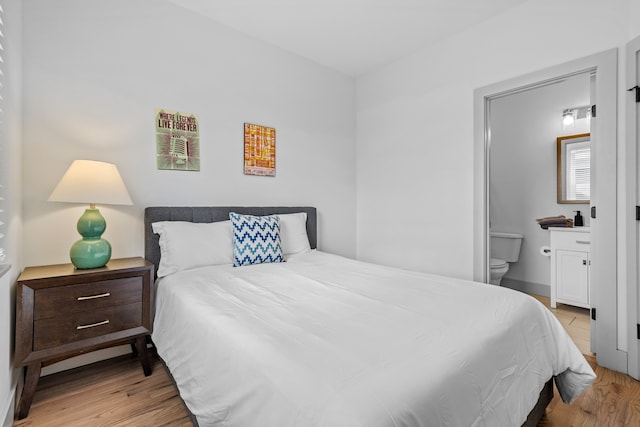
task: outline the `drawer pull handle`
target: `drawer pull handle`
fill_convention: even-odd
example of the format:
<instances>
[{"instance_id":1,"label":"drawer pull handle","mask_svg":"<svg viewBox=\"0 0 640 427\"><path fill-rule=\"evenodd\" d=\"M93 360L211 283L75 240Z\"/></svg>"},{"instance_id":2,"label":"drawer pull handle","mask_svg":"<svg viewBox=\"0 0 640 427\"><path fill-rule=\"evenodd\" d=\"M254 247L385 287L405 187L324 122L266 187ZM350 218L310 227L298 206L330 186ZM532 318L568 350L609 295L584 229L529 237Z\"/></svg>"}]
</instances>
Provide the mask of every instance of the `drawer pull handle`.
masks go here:
<instances>
[{"instance_id":1,"label":"drawer pull handle","mask_svg":"<svg viewBox=\"0 0 640 427\"><path fill-rule=\"evenodd\" d=\"M105 293L96 295L88 296L82 296L77 298L78 301L81 301L94 299L98 298L109 297L110 295L110 293L109 292Z\"/></svg>"},{"instance_id":2,"label":"drawer pull handle","mask_svg":"<svg viewBox=\"0 0 640 427\"><path fill-rule=\"evenodd\" d=\"M105 320L103 321L91 324L85 325L81 325L77 326L77 330L80 330L94 327L104 325L109 323L109 320Z\"/></svg>"},{"instance_id":3,"label":"drawer pull handle","mask_svg":"<svg viewBox=\"0 0 640 427\"><path fill-rule=\"evenodd\" d=\"M581 244L590 244L590 241L582 240L576 240L576 243Z\"/></svg>"}]
</instances>

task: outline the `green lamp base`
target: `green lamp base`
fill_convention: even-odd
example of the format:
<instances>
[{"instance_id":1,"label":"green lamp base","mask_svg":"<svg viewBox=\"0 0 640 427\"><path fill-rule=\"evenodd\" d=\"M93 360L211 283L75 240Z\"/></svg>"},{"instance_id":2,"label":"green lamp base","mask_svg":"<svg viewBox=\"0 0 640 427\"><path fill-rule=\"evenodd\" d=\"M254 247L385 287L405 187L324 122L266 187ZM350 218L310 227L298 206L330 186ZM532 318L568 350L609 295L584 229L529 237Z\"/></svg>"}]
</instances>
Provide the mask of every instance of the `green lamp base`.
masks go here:
<instances>
[{"instance_id":1,"label":"green lamp base","mask_svg":"<svg viewBox=\"0 0 640 427\"><path fill-rule=\"evenodd\" d=\"M88 269L97 268L105 266L111 257L111 246L107 240L103 239L93 240L81 239L74 243L70 251L70 256L72 264L78 269Z\"/></svg>"},{"instance_id":2,"label":"green lamp base","mask_svg":"<svg viewBox=\"0 0 640 427\"><path fill-rule=\"evenodd\" d=\"M74 243L70 251L70 255L71 261L76 268L81 269L88 269L97 268L105 266L111 257L111 246L107 240L100 238L106 228L106 221L97 208L92 206L85 211L78 221L77 226L77 230L84 237Z\"/></svg>"}]
</instances>

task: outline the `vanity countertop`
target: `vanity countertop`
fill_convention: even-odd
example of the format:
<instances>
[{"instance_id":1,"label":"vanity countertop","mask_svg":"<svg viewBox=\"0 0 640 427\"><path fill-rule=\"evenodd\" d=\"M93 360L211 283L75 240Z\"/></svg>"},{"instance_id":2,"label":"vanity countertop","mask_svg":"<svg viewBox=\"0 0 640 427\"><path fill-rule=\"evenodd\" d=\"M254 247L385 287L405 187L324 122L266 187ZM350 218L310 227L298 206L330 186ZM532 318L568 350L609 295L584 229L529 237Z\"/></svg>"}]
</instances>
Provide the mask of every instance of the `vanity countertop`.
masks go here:
<instances>
[{"instance_id":1,"label":"vanity countertop","mask_svg":"<svg viewBox=\"0 0 640 427\"><path fill-rule=\"evenodd\" d=\"M584 227L571 227L573 228L567 227L549 227L548 230L550 231L571 232L575 232L590 233L590 227L586 227L582 226Z\"/></svg>"}]
</instances>

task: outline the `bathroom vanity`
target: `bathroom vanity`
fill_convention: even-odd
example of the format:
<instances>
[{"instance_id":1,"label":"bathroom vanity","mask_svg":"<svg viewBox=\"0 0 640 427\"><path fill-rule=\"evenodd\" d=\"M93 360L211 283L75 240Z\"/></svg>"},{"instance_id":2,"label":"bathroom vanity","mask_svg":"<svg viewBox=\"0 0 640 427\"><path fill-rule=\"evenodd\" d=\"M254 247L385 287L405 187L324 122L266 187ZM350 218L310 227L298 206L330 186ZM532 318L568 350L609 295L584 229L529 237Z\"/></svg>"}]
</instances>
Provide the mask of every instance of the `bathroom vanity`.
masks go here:
<instances>
[{"instance_id":1,"label":"bathroom vanity","mask_svg":"<svg viewBox=\"0 0 640 427\"><path fill-rule=\"evenodd\" d=\"M549 227L551 248L551 265L550 274L551 294L550 299L552 308L556 308L557 303L561 303L590 309L589 296L590 266L590 229L586 227L565 228L555 227Z\"/></svg>"}]
</instances>

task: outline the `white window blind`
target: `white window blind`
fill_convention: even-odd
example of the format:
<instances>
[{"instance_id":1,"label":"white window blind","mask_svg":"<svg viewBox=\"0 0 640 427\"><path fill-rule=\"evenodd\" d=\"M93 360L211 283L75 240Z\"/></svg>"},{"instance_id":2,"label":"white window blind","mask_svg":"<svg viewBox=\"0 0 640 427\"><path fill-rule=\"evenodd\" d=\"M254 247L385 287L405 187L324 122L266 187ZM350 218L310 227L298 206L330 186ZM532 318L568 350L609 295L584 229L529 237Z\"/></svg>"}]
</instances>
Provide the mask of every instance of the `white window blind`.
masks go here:
<instances>
[{"instance_id":1,"label":"white window blind","mask_svg":"<svg viewBox=\"0 0 640 427\"><path fill-rule=\"evenodd\" d=\"M590 200L590 144L587 142L568 145L567 150L567 187L568 199L583 200Z\"/></svg>"},{"instance_id":2,"label":"white window blind","mask_svg":"<svg viewBox=\"0 0 640 427\"><path fill-rule=\"evenodd\" d=\"M2 7L2 3L0 3L0 170L4 171L8 170L8 161L6 153L6 146L7 134L5 112L5 70L6 70L4 61L6 56L4 50L4 11ZM4 179L6 179L6 174L0 173L0 262L4 261L6 257L4 250L5 218L5 206Z\"/></svg>"}]
</instances>

